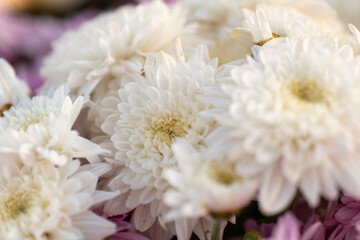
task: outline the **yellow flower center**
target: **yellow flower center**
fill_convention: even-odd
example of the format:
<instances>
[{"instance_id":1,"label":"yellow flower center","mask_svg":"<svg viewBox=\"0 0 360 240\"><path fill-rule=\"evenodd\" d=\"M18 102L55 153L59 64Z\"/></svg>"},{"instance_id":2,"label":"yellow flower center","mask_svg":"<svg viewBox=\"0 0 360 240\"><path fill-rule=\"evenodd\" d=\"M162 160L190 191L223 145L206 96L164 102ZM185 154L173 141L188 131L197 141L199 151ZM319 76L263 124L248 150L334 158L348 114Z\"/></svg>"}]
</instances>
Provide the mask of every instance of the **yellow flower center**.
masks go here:
<instances>
[{"instance_id":1,"label":"yellow flower center","mask_svg":"<svg viewBox=\"0 0 360 240\"><path fill-rule=\"evenodd\" d=\"M34 193L30 191L20 192L22 191L14 191L16 192L11 192L10 195L1 200L0 205L0 219L4 222L10 220L14 220L20 216L26 214L31 206L32 205L33 197Z\"/></svg>"},{"instance_id":2,"label":"yellow flower center","mask_svg":"<svg viewBox=\"0 0 360 240\"><path fill-rule=\"evenodd\" d=\"M187 128L188 130L191 126L190 125L185 123L178 118L173 116L168 116L170 117L162 118L152 122L151 126L155 134L154 135L154 140L159 143L164 143L170 146L176 138L180 137L184 137L187 133Z\"/></svg>"},{"instance_id":3,"label":"yellow flower center","mask_svg":"<svg viewBox=\"0 0 360 240\"><path fill-rule=\"evenodd\" d=\"M326 99L324 90L318 86L318 84L314 81L307 81L303 80L301 81L297 81L290 84L289 87L290 92L299 100L309 103L320 103L325 101Z\"/></svg>"},{"instance_id":4,"label":"yellow flower center","mask_svg":"<svg viewBox=\"0 0 360 240\"><path fill-rule=\"evenodd\" d=\"M26 132L31 125L40 124L38 123L47 122L45 121L49 118L49 114L47 113L35 113L27 114L29 113L25 114L24 113L24 117L22 117L15 122L14 124L14 128L19 131L22 130L25 132Z\"/></svg>"},{"instance_id":5,"label":"yellow flower center","mask_svg":"<svg viewBox=\"0 0 360 240\"><path fill-rule=\"evenodd\" d=\"M32 118L26 119L23 123L22 121L20 128L19 126L19 130L22 129L25 131L27 131L27 130L29 126L37 124L41 122L41 118L40 117L38 118Z\"/></svg>"},{"instance_id":6,"label":"yellow flower center","mask_svg":"<svg viewBox=\"0 0 360 240\"><path fill-rule=\"evenodd\" d=\"M242 177L238 175L233 167L215 162L211 162L208 169L208 176L216 182L220 184L228 186L231 185L236 182L240 182L242 181Z\"/></svg>"}]
</instances>

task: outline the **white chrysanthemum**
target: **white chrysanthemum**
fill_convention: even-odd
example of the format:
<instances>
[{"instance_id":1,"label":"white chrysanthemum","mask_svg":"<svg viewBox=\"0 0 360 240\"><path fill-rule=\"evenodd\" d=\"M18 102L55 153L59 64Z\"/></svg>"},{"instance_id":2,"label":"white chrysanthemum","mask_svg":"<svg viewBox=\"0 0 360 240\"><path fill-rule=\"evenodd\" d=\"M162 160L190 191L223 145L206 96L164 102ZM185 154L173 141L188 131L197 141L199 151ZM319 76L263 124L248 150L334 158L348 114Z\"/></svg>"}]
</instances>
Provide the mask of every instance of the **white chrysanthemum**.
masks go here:
<instances>
[{"instance_id":1,"label":"white chrysanthemum","mask_svg":"<svg viewBox=\"0 0 360 240\"><path fill-rule=\"evenodd\" d=\"M249 50L251 46L245 48L236 46L240 45L235 41L231 39L230 35L231 29L241 25L243 18L242 9L246 7L253 8L260 0L247 0L243 1L231 0L208 0L205 5L201 0L184 0L179 3L184 5L189 12L188 17L189 21L199 24L199 34L208 41L207 44L208 45L211 57L218 57L220 65L227 62L244 57L248 54L251 54Z\"/></svg>"},{"instance_id":2,"label":"white chrysanthemum","mask_svg":"<svg viewBox=\"0 0 360 240\"><path fill-rule=\"evenodd\" d=\"M233 70L232 75L236 85L223 88L232 101L229 107L221 114L217 111L218 119L222 126L209 138L209 142L216 142L214 152L222 151L229 152L230 157L237 161L237 171L243 175L256 175L261 178L259 199L261 208L265 213L272 214L283 210L293 198L298 187L311 206L317 206L320 196L330 199L336 199L340 188L355 196L360 197L359 161L360 107L360 58L354 58L352 49L348 46L339 48L336 40L329 38L309 38L303 41L288 41L275 48L263 48L255 60L249 58L247 63ZM217 105L215 97L211 102Z\"/></svg>"},{"instance_id":3,"label":"white chrysanthemum","mask_svg":"<svg viewBox=\"0 0 360 240\"><path fill-rule=\"evenodd\" d=\"M166 170L166 177L167 179L176 190L170 189L165 195L165 203L171 207L171 209L168 215L168 219L205 217L211 215L226 217L234 215L247 205L255 195L257 188L256 181L247 179L237 173L234 162L228 160L224 157L215 159L205 153L200 153L194 150L191 145L181 139L173 145L173 149L180 171L172 170Z\"/></svg>"},{"instance_id":4,"label":"white chrysanthemum","mask_svg":"<svg viewBox=\"0 0 360 240\"><path fill-rule=\"evenodd\" d=\"M126 84L124 88L113 91L112 96L106 97L102 102L103 106L99 113L105 119L102 129L107 135L111 136L111 143L115 148L115 160L108 160L115 165L121 166L116 176L111 180L109 187L114 190L120 189L123 193L118 200L113 201L106 208L110 214L126 212L136 208L133 216L134 220L134 225L139 231L144 231L152 226L158 216L161 217L166 211L162 198L165 191L170 185L164 177L164 168L178 168L171 149L172 143L178 138L184 139L197 149L201 149L205 147L204 139L214 126L214 122L200 115L201 111L210 109L211 105L200 102L196 97L200 87L216 85L217 63L216 59L210 61L206 47L202 45L196 48L191 56L186 59L182 51L179 39L169 50L168 54L161 52L155 57L148 57L144 69L143 75L134 76L133 82ZM168 229L175 234L182 234L182 229L186 229L192 226L179 227L183 224L189 224L185 221L177 221L174 228ZM165 228L165 224L160 217L160 224Z\"/></svg>"},{"instance_id":5,"label":"white chrysanthemum","mask_svg":"<svg viewBox=\"0 0 360 240\"><path fill-rule=\"evenodd\" d=\"M71 100L66 94L64 87L59 87L52 98L45 96L37 96L18 106L14 106L8 111L4 112L4 117L0 119L0 133L1 131L0 141L1 145L0 150L0 154L8 154L12 152L15 157L20 151L20 157L24 160L24 164L33 164L34 161L41 160L47 160L56 165L64 165L69 159L76 158L86 158L90 161L96 161L99 154L105 153L100 147L88 140L79 136L77 132L70 130L79 113L83 104L83 97L79 97L73 104Z\"/></svg>"},{"instance_id":6,"label":"white chrysanthemum","mask_svg":"<svg viewBox=\"0 0 360 240\"><path fill-rule=\"evenodd\" d=\"M245 9L248 11L254 11L258 8L267 6L289 8L303 16L311 17L317 25L324 27L328 31L337 33L342 32L342 28L341 24L336 17L336 13L325 1L319 0L306 0L302 1L294 0L232 0L210 0L205 4L199 0L186 0L181 1L189 10L189 21L200 24L200 34L211 41L209 45L211 57L219 57L219 63L222 64L244 57L251 54L250 48L253 42L245 41L240 43L230 37L231 29L242 26L246 16L243 11ZM241 37L249 38L252 36L248 34Z\"/></svg>"},{"instance_id":7,"label":"white chrysanthemum","mask_svg":"<svg viewBox=\"0 0 360 240\"><path fill-rule=\"evenodd\" d=\"M143 69L144 55L166 49L177 36L182 36L190 42L194 39L196 39L193 26L187 25L186 22L184 9L179 6L168 6L161 1L152 1L154 2L140 4L137 6L127 6L119 8L117 11L102 15L87 23L79 30L75 32L71 32L67 34L55 44L54 51L48 58L42 71L43 76L47 79L46 88L58 85L65 81L69 84L72 94L89 96L101 81L111 80L120 76L125 72L139 72Z\"/></svg>"},{"instance_id":8,"label":"white chrysanthemum","mask_svg":"<svg viewBox=\"0 0 360 240\"><path fill-rule=\"evenodd\" d=\"M2 116L4 111L8 110L11 106L16 105L20 102L25 100L30 95L30 91L26 83L21 81L17 78L13 69L4 59L0 59L0 115Z\"/></svg>"},{"instance_id":9,"label":"white chrysanthemum","mask_svg":"<svg viewBox=\"0 0 360 240\"><path fill-rule=\"evenodd\" d=\"M247 47L253 44L261 46L270 41L273 43L272 39L276 39L276 42L282 42L286 36L287 37L298 39L303 39L309 36L325 36L325 30L315 24L310 17L306 17L299 12L291 8L269 6L265 5L258 8L255 12L244 10L245 19L241 28L236 28L232 30L231 34L234 39L239 40L241 44L239 47Z\"/></svg>"},{"instance_id":10,"label":"white chrysanthemum","mask_svg":"<svg viewBox=\"0 0 360 240\"><path fill-rule=\"evenodd\" d=\"M107 200L116 196L116 193L109 193L96 190L98 175L101 175L110 169L109 166L98 166L95 172L79 170L79 161L74 161L61 168L57 168L50 164L41 164L35 165L31 168L24 167L20 168L15 165L2 165L0 175L0 239L7 240L29 239L30 240L91 240L99 240L115 232L116 228L114 224L94 214L94 213L88 209L96 204Z\"/></svg>"}]
</instances>

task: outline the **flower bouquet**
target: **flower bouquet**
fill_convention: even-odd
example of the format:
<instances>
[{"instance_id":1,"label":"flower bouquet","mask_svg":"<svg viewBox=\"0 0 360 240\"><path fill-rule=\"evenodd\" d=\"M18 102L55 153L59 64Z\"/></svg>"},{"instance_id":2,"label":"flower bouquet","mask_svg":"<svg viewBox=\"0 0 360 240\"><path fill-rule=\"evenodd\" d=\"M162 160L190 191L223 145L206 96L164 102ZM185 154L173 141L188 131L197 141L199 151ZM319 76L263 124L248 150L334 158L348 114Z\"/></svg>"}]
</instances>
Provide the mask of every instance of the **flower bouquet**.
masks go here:
<instances>
[{"instance_id":1,"label":"flower bouquet","mask_svg":"<svg viewBox=\"0 0 360 240\"><path fill-rule=\"evenodd\" d=\"M121 6L87 21L78 29L68 31L55 42L41 69L44 84L32 95L28 85L17 77L12 67L4 60L0 61L0 227L0 239L13 240L26 239L33 240L169 239L320 240L360 239L360 32L353 24L346 25L339 19L336 11L324 0L192 0L167 1L154 0L132 5Z\"/></svg>"}]
</instances>

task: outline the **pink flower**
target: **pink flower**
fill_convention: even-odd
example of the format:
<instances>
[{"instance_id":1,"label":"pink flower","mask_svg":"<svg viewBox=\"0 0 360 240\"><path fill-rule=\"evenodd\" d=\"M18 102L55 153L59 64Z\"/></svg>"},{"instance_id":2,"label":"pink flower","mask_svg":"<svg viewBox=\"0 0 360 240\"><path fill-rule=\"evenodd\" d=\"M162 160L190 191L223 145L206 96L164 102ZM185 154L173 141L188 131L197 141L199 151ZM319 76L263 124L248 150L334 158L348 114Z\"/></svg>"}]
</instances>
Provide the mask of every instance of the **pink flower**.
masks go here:
<instances>
[{"instance_id":1,"label":"pink flower","mask_svg":"<svg viewBox=\"0 0 360 240\"><path fill-rule=\"evenodd\" d=\"M290 213L287 213L281 217L280 217L274 229L270 238L266 238L266 240L321 240L325 239L325 229L318 215L314 215L310 217L306 223L302 227L301 224L294 215Z\"/></svg>"},{"instance_id":2,"label":"pink flower","mask_svg":"<svg viewBox=\"0 0 360 240\"><path fill-rule=\"evenodd\" d=\"M330 218L328 222L326 222L327 226L331 227L331 226L335 228L329 237L329 240L343 240L343 239L347 240L360 239L360 202L344 194L340 199L341 203L334 205L333 209L333 218Z\"/></svg>"},{"instance_id":3,"label":"pink flower","mask_svg":"<svg viewBox=\"0 0 360 240\"><path fill-rule=\"evenodd\" d=\"M261 239L268 240L325 240L325 228L323 224L320 219L320 216L316 214L312 214L303 225L292 213L289 212L278 218L276 225L273 223L265 223L257 224L254 220L250 220L246 221L245 226L246 231L254 231L253 234L258 233L261 235Z\"/></svg>"},{"instance_id":4,"label":"pink flower","mask_svg":"<svg viewBox=\"0 0 360 240\"><path fill-rule=\"evenodd\" d=\"M43 59L51 50L51 43L62 35L66 31L78 28L83 22L95 16L96 12L85 12L69 20L56 20L55 18L45 17L32 17L11 12L0 12L0 29L2 29L0 36L0 57L7 59L12 64L20 78L28 82L33 92L42 85L43 81L39 74L39 70L42 64Z\"/></svg>"},{"instance_id":5,"label":"pink flower","mask_svg":"<svg viewBox=\"0 0 360 240\"><path fill-rule=\"evenodd\" d=\"M114 234L105 239L108 240L149 240L148 238L138 233L134 232L130 232L131 228L131 224L125 220L130 214L125 214L109 217L104 214L102 209L100 208L92 211L99 215L116 224L117 228L117 233Z\"/></svg>"}]
</instances>

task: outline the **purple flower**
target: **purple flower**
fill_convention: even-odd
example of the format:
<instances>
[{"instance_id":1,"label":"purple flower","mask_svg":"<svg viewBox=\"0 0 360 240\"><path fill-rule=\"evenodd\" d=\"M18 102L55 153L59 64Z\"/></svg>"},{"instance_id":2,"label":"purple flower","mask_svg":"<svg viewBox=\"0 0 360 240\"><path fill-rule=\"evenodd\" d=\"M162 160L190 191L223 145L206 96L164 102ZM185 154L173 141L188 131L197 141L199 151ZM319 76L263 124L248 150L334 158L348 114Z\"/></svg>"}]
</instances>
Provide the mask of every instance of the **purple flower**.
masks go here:
<instances>
[{"instance_id":1,"label":"purple flower","mask_svg":"<svg viewBox=\"0 0 360 240\"><path fill-rule=\"evenodd\" d=\"M109 217L104 214L102 209L100 207L99 209L93 210L96 214L107 219L108 220L116 224L117 228L117 233L114 234L105 239L110 240L149 240L148 238L138 233L134 232L130 232L131 228L131 224L125 220L130 214L125 214Z\"/></svg>"},{"instance_id":2,"label":"purple flower","mask_svg":"<svg viewBox=\"0 0 360 240\"><path fill-rule=\"evenodd\" d=\"M293 214L289 212L279 218L276 224L272 223L265 223L257 224L254 220L250 220L246 221L245 225L245 229L247 232L252 234L259 233L259 239L270 240L325 240L325 228L323 224L320 219L320 216L316 214L312 214L303 225Z\"/></svg>"},{"instance_id":3,"label":"purple flower","mask_svg":"<svg viewBox=\"0 0 360 240\"><path fill-rule=\"evenodd\" d=\"M320 216L316 215L311 216L305 224L301 226L301 223L297 219L292 213L287 213L281 217L280 217L272 233L271 237L265 239L268 240L321 240L325 239L325 230L324 226L320 220Z\"/></svg>"},{"instance_id":4,"label":"purple flower","mask_svg":"<svg viewBox=\"0 0 360 240\"><path fill-rule=\"evenodd\" d=\"M327 222L325 222L327 227L329 228L333 227L334 228L332 232L329 237L329 240L343 240L343 239L347 240L360 239L360 201L359 201L346 195L344 195L340 198L341 202L339 204L335 204L331 210L332 218L329 218Z\"/></svg>"}]
</instances>

